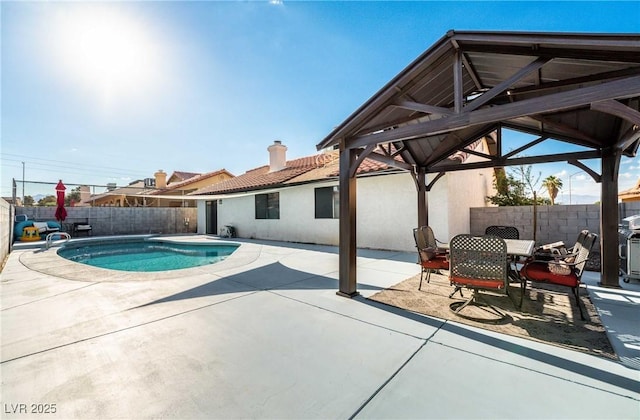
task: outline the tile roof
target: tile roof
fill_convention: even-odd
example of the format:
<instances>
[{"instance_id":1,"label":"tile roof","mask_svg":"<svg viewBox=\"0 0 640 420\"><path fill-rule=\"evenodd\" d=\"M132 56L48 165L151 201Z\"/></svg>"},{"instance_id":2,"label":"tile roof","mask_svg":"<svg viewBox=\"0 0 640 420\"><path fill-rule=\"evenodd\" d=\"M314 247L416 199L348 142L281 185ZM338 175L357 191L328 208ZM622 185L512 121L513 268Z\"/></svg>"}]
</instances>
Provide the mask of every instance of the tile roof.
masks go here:
<instances>
[{"instance_id":1,"label":"tile roof","mask_svg":"<svg viewBox=\"0 0 640 420\"><path fill-rule=\"evenodd\" d=\"M104 197L118 195L127 195L148 194L153 193L154 189L145 188L144 181L140 180L132 182L126 186L117 188L98 194L92 194L90 199L85 201L92 201Z\"/></svg>"},{"instance_id":2,"label":"tile roof","mask_svg":"<svg viewBox=\"0 0 640 420\"><path fill-rule=\"evenodd\" d=\"M265 165L248 171L241 175L207 187L202 188L190 194L193 195L220 194L251 191L280 186L331 179L339 176L339 153L336 149L327 152L291 160L286 162L286 168L275 172L269 172L269 166ZM386 163L367 158L358 166L357 175L371 174L377 172L397 170ZM468 156L467 152L451 155L450 159L465 161ZM481 142L476 142L471 147L476 148ZM402 160L398 155L395 159Z\"/></svg>"},{"instance_id":3,"label":"tile roof","mask_svg":"<svg viewBox=\"0 0 640 420\"><path fill-rule=\"evenodd\" d=\"M174 171L170 177L169 176L169 180L170 180L175 177L179 180L178 182L187 180L190 178L201 175L201 173L188 172L184 171Z\"/></svg>"},{"instance_id":4,"label":"tile roof","mask_svg":"<svg viewBox=\"0 0 640 420\"><path fill-rule=\"evenodd\" d=\"M168 184L166 188L157 190L151 193L155 195L160 195L170 191L172 191L196 182L209 178L217 176L221 174L226 174L232 177L234 176L225 169L221 169L203 174L195 174L187 179L179 182L175 182ZM185 171L181 173L187 174Z\"/></svg>"},{"instance_id":5,"label":"tile roof","mask_svg":"<svg viewBox=\"0 0 640 420\"><path fill-rule=\"evenodd\" d=\"M273 172L269 172L269 164L250 170L243 174L210 186L198 190L192 194L196 195L228 193L257 190L281 185L290 180L314 169L322 167L336 159L336 155L329 153L323 153L287 161L285 168L279 171Z\"/></svg>"},{"instance_id":6,"label":"tile roof","mask_svg":"<svg viewBox=\"0 0 640 420\"><path fill-rule=\"evenodd\" d=\"M279 186L305 182L318 181L325 179L334 178L339 175L339 152L335 150L292 160L286 162L286 168L275 172L269 172L269 166L267 165L247 171L246 173L233 178L198 190L192 194L197 195L230 193L256 190ZM369 159L365 159L358 169L358 174L387 170L391 167L383 163Z\"/></svg>"},{"instance_id":7,"label":"tile roof","mask_svg":"<svg viewBox=\"0 0 640 420\"><path fill-rule=\"evenodd\" d=\"M628 200L639 198L640 198L640 179L639 179L634 187L630 188L631 189L624 190L618 193L618 197L621 199Z\"/></svg>"}]
</instances>

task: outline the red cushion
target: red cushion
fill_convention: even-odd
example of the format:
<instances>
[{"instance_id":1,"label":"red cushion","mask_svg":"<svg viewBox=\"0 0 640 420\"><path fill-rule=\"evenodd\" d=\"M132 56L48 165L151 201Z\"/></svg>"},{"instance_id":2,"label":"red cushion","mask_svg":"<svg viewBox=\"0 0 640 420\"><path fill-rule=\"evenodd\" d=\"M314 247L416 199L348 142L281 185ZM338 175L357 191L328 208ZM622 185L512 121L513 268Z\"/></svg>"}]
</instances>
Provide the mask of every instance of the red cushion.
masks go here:
<instances>
[{"instance_id":1,"label":"red cushion","mask_svg":"<svg viewBox=\"0 0 640 420\"><path fill-rule=\"evenodd\" d=\"M450 281L452 285L459 285L471 288L492 289L503 289L505 285L504 286L504 281L500 279L496 280L488 279L479 279L451 276Z\"/></svg>"},{"instance_id":2,"label":"red cushion","mask_svg":"<svg viewBox=\"0 0 640 420\"><path fill-rule=\"evenodd\" d=\"M433 259L426 261L421 262L422 268L435 270L440 269L449 270L449 261L447 260L445 255L436 255Z\"/></svg>"},{"instance_id":3,"label":"red cushion","mask_svg":"<svg viewBox=\"0 0 640 420\"><path fill-rule=\"evenodd\" d=\"M537 262L533 262L525 265L521 270L521 275L532 281L544 282L572 287L578 287L580 280L573 271L568 275L558 275L549 271L547 263Z\"/></svg>"}]
</instances>

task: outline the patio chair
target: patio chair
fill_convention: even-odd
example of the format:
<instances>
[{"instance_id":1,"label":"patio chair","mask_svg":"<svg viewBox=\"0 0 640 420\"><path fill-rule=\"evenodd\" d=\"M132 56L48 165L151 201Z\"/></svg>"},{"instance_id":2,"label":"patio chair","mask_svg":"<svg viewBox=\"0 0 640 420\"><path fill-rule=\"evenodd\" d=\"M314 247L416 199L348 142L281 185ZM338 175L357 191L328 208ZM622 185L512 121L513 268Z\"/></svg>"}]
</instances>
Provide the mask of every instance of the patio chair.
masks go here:
<instances>
[{"instance_id":1,"label":"patio chair","mask_svg":"<svg viewBox=\"0 0 640 420\"><path fill-rule=\"evenodd\" d=\"M581 242L572 248L578 251L550 260L543 260L535 259L525 262L524 266L520 269L520 274L524 281L524 285L526 288L526 281L546 283L569 287L572 289L582 321L585 319L579 297L579 290L582 274L592 248L597 239L597 235L584 230L580 236Z\"/></svg>"},{"instance_id":2,"label":"patio chair","mask_svg":"<svg viewBox=\"0 0 640 420\"><path fill-rule=\"evenodd\" d=\"M419 258L419 263L421 266L421 272L419 288L420 291L425 273L428 284L430 280L430 275L432 271L445 270L449 270L449 263L446 251L438 248L438 243L443 243L436 239L430 226L424 226L413 229L414 238Z\"/></svg>"},{"instance_id":3,"label":"patio chair","mask_svg":"<svg viewBox=\"0 0 640 420\"><path fill-rule=\"evenodd\" d=\"M550 260L559 257L568 257L574 254L579 254L582 243L589 232L588 230L582 230L579 234L573 247L569 248L561 241L543 245L537 248L534 254L537 259L543 259Z\"/></svg>"},{"instance_id":4,"label":"patio chair","mask_svg":"<svg viewBox=\"0 0 640 420\"><path fill-rule=\"evenodd\" d=\"M488 226L485 230L485 235L491 235L499 237L503 239L519 239L519 232L517 228L512 226L507 226L494 225ZM512 269L517 272L517 267L514 265L519 262L517 257L510 256L509 259L512 264Z\"/></svg>"},{"instance_id":5,"label":"patio chair","mask_svg":"<svg viewBox=\"0 0 640 420\"><path fill-rule=\"evenodd\" d=\"M450 284L456 287L464 287L473 290L471 297L465 301L458 301L450 304L450 309L459 316L479 322L498 322L507 316L498 309L487 302L483 295L482 291L491 291L508 294L508 262L507 247L504 239L489 235L481 237L464 234L453 237L450 243ZM478 306L499 317L495 319L487 319L470 316L462 312L466 307L471 305Z\"/></svg>"},{"instance_id":6,"label":"patio chair","mask_svg":"<svg viewBox=\"0 0 640 420\"><path fill-rule=\"evenodd\" d=\"M512 226L499 226L496 225L492 226L488 226L485 230L485 235L491 235L499 237L505 239L519 239L519 232L517 228Z\"/></svg>"}]
</instances>

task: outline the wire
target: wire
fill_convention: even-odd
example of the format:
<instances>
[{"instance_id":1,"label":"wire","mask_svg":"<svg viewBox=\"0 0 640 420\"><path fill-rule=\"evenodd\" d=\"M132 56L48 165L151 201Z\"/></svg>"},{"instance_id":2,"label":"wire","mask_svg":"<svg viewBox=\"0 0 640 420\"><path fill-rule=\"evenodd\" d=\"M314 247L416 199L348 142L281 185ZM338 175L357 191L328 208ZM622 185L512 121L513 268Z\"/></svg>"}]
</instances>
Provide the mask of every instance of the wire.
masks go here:
<instances>
[{"instance_id":1,"label":"wire","mask_svg":"<svg viewBox=\"0 0 640 420\"><path fill-rule=\"evenodd\" d=\"M65 168L74 167L79 170L83 170L87 173L96 174L95 169L101 169L108 170L109 174L132 175L132 174L147 175L142 171L138 171L129 169L112 167L100 165L86 164L75 162L47 159L39 159L36 161L23 159L22 158L28 159L33 157L31 156L7 153L0 153L0 155L21 158L21 159L16 159L8 157L0 157L0 160L14 162L23 162L28 163L32 166L40 167L45 169L48 168ZM44 162L52 162L61 164L63 165L50 164L42 163ZM69 173L80 173L78 172L66 172Z\"/></svg>"}]
</instances>

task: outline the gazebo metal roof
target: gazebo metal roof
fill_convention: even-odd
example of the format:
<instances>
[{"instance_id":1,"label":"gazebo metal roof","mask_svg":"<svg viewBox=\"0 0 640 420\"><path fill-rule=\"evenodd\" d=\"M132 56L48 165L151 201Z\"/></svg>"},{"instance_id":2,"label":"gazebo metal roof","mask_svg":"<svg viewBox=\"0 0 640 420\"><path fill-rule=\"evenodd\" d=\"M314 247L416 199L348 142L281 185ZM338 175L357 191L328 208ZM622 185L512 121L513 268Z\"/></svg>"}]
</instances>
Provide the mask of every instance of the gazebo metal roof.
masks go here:
<instances>
[{"instance_id":1,"label":"gazebo metal roof","mask_svg":"<svg viewBox=\"0 0 640 420\"><path fill-rule=\"evenodd\" d=\"M474 168L566 161L585 170L601 185L603 284L617 285L617 254L607 248L617 244L617 178L621 155L634 157L640 142L640 34L595 34L449 31L320 142L317 148L340 147L341 163L340 292L349 295L355 294L355 245L347 243L355 240L355 171L366 156L412 172L415 178L419 197L419 224L425 224L428 219L424 194L432 187L425 184L427 174ZM475 153L464 148L483 137L490 140L492 151L473 164L457 163L446 158L458 151ZM577 145L576 151L542 155L521 155L548 138ZM515 150L502 151L502 133L506 128L535 135L535 140ZM599 174L583 164L580 160L601 158L602 169Z\"/></svg>"}]
</instances>

